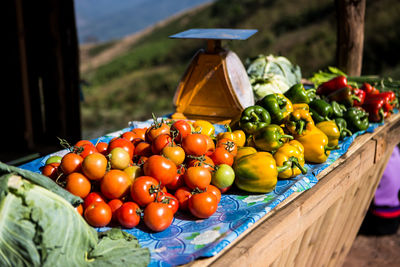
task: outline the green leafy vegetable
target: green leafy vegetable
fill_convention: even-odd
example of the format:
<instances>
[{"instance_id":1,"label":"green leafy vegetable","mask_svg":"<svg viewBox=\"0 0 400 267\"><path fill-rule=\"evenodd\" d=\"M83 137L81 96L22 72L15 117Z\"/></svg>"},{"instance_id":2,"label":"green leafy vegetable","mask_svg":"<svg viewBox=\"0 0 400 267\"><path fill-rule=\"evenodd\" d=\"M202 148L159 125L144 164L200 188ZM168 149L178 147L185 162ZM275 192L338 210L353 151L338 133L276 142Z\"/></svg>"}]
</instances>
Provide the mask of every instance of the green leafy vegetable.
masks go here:
<instances>
[{"instance_id":1,"label":"green leafy vegetable","mask_svg":"<svg viewBox=\"0 0 400 267\"><path fill-rule=\"evenodd\" d=\"M344 72L339 69L335 67L330 66L326 71L320 70L314 74L309 80L317 87L321 84L334 78L341 75L347 77L348 83L354 87L359 88L361 87L363 83L368 83L374 86L381 91L393 91L398 92L400 87L400 81L393 80L389 76L388 78L384 78L377 76L372 75L360 76L347 76Z\"/></svg>"},{"instance_id":2,"label":"green leafy vegetable","mask_svg":"<svg viewBox=\"0 0 400 267\"><path fill-rule=\"evenodd\" d=\"M98 234L94 228L90 227L76 211L72 205L62 197L21 177L18 173L13 172L6 174L0 175L0 266L118 266L126 265L133 266L145 266L151 261L148 249L140 248L137 238L118 229L113 229L108 232ZM29 177L33 174L28 171L24 171Z\"/></svg>"},{"instance_id":3,"label":"green leafy vegetable","mask_svg":"<svg viewBox=\"0 0 400 267\"><path fill-rule=\"evenodd\" d=\"M276 57L272 55L267 56L259 55L258 57L246 60L247 72L255 94L256 100L258 100L269 94L278 93L284 93L294 84L300 83L301 75L300 67L291 63L286 57Z\"/></svg>"},{"instance_id":4,"label":"green leafy vegetable","mask_svg":"<svg viewBox=\"0 0 400 267\"><path fill-rule=\"evenodd\" d=\"M33 183L41 186L57 194L65 199L73 205L73 206L77 206L81 203L83 203L82 199L78 197L71 194L58 185L52 180L38 173L33 172L12 166L0 162L0 174L14 173L19 175L27 179Z\"/></svg>"}]
</instances>

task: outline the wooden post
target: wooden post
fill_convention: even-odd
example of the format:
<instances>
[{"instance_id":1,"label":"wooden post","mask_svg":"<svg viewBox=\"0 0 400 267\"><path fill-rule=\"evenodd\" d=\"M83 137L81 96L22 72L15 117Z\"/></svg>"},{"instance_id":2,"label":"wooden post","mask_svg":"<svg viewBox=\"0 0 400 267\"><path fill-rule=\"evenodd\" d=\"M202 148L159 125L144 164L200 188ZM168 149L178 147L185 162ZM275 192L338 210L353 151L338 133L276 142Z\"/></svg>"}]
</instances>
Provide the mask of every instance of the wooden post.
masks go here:
<instances>
[{"instance_id":1,"label":"wooden post","mask_svg":"<svg viewBox=\"0 0 400 267\"><path fill-rule=\"evenodd\" d=\"M364 24L366 0L335 0L337 16L337 66L347 74L353 76L357 76L361 75L363 46L364 38Z\"/></svg>"}]
</instances>

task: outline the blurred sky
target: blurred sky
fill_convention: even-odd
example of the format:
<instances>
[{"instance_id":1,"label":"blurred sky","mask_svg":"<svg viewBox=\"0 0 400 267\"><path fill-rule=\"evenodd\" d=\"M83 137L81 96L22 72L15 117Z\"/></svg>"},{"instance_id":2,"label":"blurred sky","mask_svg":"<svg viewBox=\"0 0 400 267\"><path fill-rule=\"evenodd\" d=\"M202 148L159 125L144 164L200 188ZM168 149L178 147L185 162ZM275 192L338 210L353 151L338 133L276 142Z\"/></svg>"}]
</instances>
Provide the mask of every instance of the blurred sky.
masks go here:
<instances>
[{"instance_id":1,"label":"blurred sky","mask_svg":"<svg viewBox=\"0 0 400 267\"><path fill-rule=\"evenodd\" d=\"M139 31L160 21L167 18L172 15L208 2L212 2L212 0L75 0L75 7L79 41L80 43L93 42L102 42L120 38Z\"/></svg>"}]
</instances>

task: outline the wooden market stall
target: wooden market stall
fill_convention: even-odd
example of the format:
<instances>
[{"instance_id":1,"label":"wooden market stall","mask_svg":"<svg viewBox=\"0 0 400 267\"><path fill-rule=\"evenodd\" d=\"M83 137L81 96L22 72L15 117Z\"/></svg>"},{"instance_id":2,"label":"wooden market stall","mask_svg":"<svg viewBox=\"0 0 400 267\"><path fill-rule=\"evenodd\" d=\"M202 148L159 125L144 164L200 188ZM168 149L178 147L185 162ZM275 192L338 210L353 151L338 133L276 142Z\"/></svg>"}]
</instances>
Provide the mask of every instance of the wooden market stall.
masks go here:
<instances>
[{"instance_id":1,"label":"wooden market stall","mask_svg":"<svg viewBox=\"0 0 400 267\"><path fill-rule=\"evenodd\" d=\"M187 265L194 266L326 266L341 266L353 243L395 145L400 142L400 114L395 114L372 133L367 133L358 137L345 154L317 176L319 182L310 190L292 195L271 212L258 221L254 225L216 256L195 261Z\"/></svg>"}]
</instances>

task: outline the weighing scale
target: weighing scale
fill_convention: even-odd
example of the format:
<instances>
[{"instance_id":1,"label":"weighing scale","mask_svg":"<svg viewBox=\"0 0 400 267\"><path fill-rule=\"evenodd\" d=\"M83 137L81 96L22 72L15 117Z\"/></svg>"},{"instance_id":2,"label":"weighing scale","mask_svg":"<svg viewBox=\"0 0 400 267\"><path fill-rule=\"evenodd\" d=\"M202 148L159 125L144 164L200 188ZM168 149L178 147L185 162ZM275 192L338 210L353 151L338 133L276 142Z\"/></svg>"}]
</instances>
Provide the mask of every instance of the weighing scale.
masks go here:
<instances>
[{"instance_id":1,"label":"weighing scale","mask_svg":"<svg viewBox=\"0 0 400 267\"><path fill-rule=\"evenodd\" d=\"M245 108L254 104L254 98L252 88L245 69L240 59L234 52L226 50L221 47L222 40L246 40L258 30L250 29L191 29L171 36L169 38L186 39L200 39L207 40L207 50L201 49L196 53L179 84L174 97L174 104L176 108L176 112L172 115L172 119L204 119L216 123L224 123L240 115L241 111Z\"/></svg>"}]
</instances>

